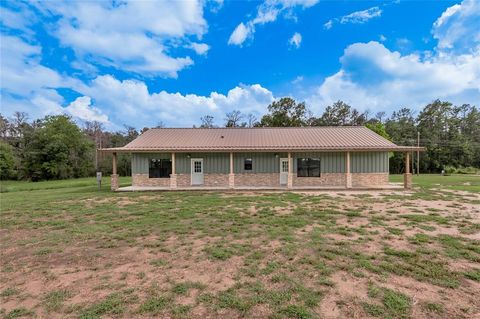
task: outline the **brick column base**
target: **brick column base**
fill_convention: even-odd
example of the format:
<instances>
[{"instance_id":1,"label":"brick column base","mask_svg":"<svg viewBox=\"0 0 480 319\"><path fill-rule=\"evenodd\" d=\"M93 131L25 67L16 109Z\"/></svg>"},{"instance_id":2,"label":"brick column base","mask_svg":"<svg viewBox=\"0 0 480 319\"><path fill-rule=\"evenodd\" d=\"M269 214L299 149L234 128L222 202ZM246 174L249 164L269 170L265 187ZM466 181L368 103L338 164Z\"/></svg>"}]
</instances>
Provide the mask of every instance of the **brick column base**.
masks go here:
<instances>
[{"instance_id":1,"label":"brick column base","mask_svg":"<svg viewBox=\"0 0 480 319\"><path fill-rule=\"evenodd\" d=\"M117 174L112 174L111 177L111 190L115 191L116 190L119 188L119 175Z\"/></svg>"},{"instance_id":2,"label":"brick column base","mask_svg":"<svg viewBox=\"0 0 480 319\"><path fill-rule=\"evenodd\" d=\"M412 175L411 173L408 173L404 174L404 188L407 189L411 189L412 187Z\"/></svg>"},{"instance_id":3,"label":"brick column base","mask_svg":"<svg viewBox=\"0 0 480 319\"><path fill-rule=\"evenodd\" d=\"M233 174L229 174L228 182L229 184L229 188L233 189L235 186L235 175Z\"/></svg>"},{"instance_id":4,"label":"brick column base","mask_svg":"<svg viewBox=\"0 0 480 319\"><path fill-rule=\"evenodd\" d=\"M170 188L177 188L177 175L175 174L170 174Z\"/></svg>"},{"instance_id":5,"label":"brick column base","mask_svg":"<svg viewBox=\"0 0 480 319\"><path fill-rule=\"evenodd\" d=\"M352 174L350 173L346 173L346 185L345 185L347 189L350 188L352 188Z\"/></svg>"},{"instance_id":6,"label":"brick column base","mask_svg":"<svg viewBox=\"0 0 480 319\"><path fill-rule=\"evenodd\" d=\"M293 188L293 174L288 174L287 181L287 188Z\"/></svg>"}]
</instances>

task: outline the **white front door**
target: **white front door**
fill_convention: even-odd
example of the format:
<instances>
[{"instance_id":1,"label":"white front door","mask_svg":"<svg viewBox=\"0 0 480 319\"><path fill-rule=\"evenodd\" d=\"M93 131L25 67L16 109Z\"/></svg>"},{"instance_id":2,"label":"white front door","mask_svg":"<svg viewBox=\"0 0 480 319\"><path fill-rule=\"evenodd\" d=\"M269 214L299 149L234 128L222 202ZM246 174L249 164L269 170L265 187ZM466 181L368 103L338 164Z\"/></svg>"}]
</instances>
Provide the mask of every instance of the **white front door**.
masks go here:
<instances>
[{"instance_id":1,"label":"white front door","mask_svg":"<svg viewBox=\"0 0 480 319\"><path fill-rule=\"evenodd\" d=\"M281 158L280 161L280 185L287 185L288 177L288 158Z\"/></svg>"},{"instance_id":2,"label":"white front door","mask_svg":"<svg viewBox=\"0 0 480 319\"><path fill-rule=\"evenodd\" d=\"M203 185L204 181L203 170L203 159L198 159L200 158L193 159L192 157L191 162L191 184L194 185Z\"/></svg>"}]
</instances>

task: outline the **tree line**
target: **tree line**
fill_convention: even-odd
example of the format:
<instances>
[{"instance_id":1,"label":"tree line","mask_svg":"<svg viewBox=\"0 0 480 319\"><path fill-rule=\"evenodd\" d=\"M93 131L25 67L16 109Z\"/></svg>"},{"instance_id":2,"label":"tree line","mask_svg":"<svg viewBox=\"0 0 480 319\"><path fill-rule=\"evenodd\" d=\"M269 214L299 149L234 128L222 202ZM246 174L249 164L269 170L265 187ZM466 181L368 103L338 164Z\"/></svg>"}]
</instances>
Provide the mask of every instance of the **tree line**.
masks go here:
<instances>
[{"instance_id":1,"label":"tree line","mask_svg":"<svg viewBox=\"0 0 480 319\"><path fill-rule=\"evenodd\" d=\"M399 145L416 146L418 142L428 150L421 155L420 171L424 173L437 173L441 170L475 172L480 166L480 111L474 106L467 104L456 106L449 102L436 100L425 106L418 114L410 108L402 108L395 111L389 116L384 112L371 113L367 111L362 112L342 101L338 101L328 106L321 115L315 116L308 108L304 102L298 102L291 98L285 97L271 103L267 108L268 112L259 119L252 114L242 114L238 109L225 114L223 127L290 127L313 126L354 126L363 125ZM38 180L61 179L93 176L97 170L107 174L111 172L111 156L96 153L97 148L120 147L127 144L149 128L139 130L126 125L122 131L108 132L100 122L87 122L81 127L69 117L65 115L48 116L30 121L26 113L16 112L10 119L0 115L0 179ZM119 154L117 162L119 175L131 175L131 157L127 154ZM404 168L403 155L394 153L390 158L390 173L402 173ZM213 115L205 115L200 118L200 127L215 127ZM159 123L156 127L163 127L163 123Z\"/></svg>"}]
</instances>

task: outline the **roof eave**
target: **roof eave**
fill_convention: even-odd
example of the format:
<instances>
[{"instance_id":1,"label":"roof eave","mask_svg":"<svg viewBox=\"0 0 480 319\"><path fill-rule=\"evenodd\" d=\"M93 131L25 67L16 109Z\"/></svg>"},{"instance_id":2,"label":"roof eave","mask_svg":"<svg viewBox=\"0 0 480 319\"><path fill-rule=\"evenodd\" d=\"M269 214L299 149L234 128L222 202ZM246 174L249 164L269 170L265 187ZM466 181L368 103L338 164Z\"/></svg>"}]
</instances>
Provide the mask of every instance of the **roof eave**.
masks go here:
<instances>
[{"instance_id":1,"label":"roof eave","mask_svg":"<svg viewBox=\"0 0 480 319\"><path fill-rule=\"evenodd\" d=\"M231 147L213 148L141 148L127 148L123 147L98 149L99 152L108 153L140 153L163 152L176 152L180 153L197 152L197 153L204 152L280 152L345 152L349 151L356 152L381 151L386 152L409 152L418 151L422 152L426 151L426 147L400 146L395 146L389 147L342 147L320 148L319 147L303 148L286 147L282 148L235 148Z\"/></svg>"}]
</instances>

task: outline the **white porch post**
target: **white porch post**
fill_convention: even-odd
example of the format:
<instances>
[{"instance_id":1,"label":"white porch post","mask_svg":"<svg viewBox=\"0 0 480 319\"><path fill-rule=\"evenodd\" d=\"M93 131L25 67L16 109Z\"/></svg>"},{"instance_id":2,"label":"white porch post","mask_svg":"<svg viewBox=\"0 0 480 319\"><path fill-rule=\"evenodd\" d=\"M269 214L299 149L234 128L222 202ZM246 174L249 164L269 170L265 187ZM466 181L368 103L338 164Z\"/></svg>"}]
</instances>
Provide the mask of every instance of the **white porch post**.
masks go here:
<instances>
[{"instance_id":1,"label":"white porch post","mask_svg":"<svg viewBox=\"0 0 480 319\"><path fill-rule=\"evenodd\" d=\"M288 171L287 184L287 188L293 188L293 165L292 156L291 152L288 152Z\"/></svg>"},{"instance_id":2,"label":"white porch post","mask_svg":"<svg viewBox=\"0 0 480 319\"><path fill-rule=\"evenodd\" d=\"M352 188L352 175L350 169L350 153L348 150L346 153L346 165L345 169L346 175L346 188Z\"/></svg>"},{"instance_id":3,"label":"white porch post","mask_svg":"<svg viewBox=\"0 0 480 319\"><path fill-rule=\"evenodd\" d=\"M177 183L176 166L176 154L172 152L171 156L172 164L172 172L170 176L170 188L177 188Z\"/></svg>"},{"instance_id":4,"label":"white porch post","mask_svg":"<svg viewBox=\"0 0 480 319\"><path fill-rule=\"evenodd\" d=\"M112 154L112 166L111 185L111 190L115 191L116 190L119 188L119 180L117 172L117 154L118 153L114 152Z\"/></svg>"},{"instance_id":5,"label":"white porch post","mask_svg":"<svg viewBox=\"0 0 480 319\"><path fill-rule=\"evenodd\" d=\"M234 177L235 179L234 170L234 159L233 152L230 152L229 171L229 188L233 189L235 186Z\"/></svg>"}]
</instances>

